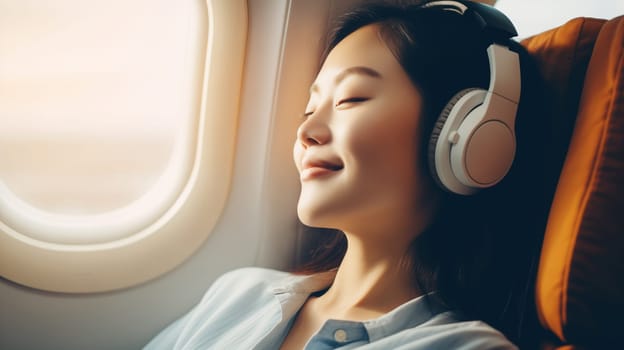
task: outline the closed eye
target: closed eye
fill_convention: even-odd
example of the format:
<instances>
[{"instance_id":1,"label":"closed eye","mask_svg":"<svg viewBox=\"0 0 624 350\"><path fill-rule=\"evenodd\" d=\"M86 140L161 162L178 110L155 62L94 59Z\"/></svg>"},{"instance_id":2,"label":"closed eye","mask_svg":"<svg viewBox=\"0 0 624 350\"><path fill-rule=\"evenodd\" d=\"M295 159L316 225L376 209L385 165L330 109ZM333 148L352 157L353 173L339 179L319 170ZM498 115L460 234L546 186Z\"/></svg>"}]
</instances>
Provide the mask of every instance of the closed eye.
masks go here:
<instances>
[{"instance_id":1,"label":"closed eye","mask_svg":"<svg viewBox=\"0 0 624 350\"><path fill-rule=\"evenodd\" d=\"M336 107L346 103L355 103L364 102L370 99L366 97L350 97L348 98L343 99L339 100L336 104Z\"/></svg>"}]
</instances>

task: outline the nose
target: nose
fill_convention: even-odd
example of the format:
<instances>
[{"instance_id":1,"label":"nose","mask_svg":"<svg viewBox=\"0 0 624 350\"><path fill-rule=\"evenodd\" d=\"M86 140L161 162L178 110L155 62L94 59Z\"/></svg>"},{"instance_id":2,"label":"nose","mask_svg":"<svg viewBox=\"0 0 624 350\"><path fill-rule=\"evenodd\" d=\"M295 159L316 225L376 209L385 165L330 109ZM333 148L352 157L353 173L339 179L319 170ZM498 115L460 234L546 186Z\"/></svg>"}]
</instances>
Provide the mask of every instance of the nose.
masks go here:
<instances>
[{"instance_id":1,"label":"nose","mask_svg":"<svg viewBox=\"0 0 624 350\"><path fill-rule=\"evenodd\" d=\"M320 145L328 143L331 139L331 133L329 128L327 124L317 116L314 115L307 118L299 127L297 131L297 139L305 149L314 145Z\"/></svg>"}]
</instances>

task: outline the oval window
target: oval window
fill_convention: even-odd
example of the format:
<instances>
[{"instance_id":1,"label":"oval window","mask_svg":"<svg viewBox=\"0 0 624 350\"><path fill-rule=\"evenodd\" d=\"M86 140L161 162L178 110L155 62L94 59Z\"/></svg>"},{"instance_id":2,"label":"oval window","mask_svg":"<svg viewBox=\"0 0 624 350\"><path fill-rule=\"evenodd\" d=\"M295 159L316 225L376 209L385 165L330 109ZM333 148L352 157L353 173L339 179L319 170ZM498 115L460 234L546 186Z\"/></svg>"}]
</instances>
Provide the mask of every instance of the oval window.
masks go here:
<instances>
[{"instance_id":1,"label":"oval window","mask_svg":"<svg viewBox=\"0 0 624 350\"><path fill-rule=\"evenodd\" d=\"M224 204L230 177L246 36L247 13L245 1L93 1L61 0L35 6L29 2L0 1L0 116L0 272L3 277L35 288L68 292L99 291L123 287L146 280L172 268L195 250L211 230ZM187 232L188 219L194 215L202 218L194 224L194 233ZM155 260L166 248L167 258ZM135 264L136 269L128 269L128 263Z\"/></svg>"}]
</instances>

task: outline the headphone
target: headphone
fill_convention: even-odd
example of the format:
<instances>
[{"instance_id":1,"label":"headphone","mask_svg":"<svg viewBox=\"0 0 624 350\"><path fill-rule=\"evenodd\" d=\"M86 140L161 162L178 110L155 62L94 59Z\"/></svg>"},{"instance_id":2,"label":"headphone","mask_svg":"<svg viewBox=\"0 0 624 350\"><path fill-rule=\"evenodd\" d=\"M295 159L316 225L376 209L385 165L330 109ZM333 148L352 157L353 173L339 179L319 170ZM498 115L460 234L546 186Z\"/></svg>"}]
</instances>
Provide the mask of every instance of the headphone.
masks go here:
<instances>
[{"instance_id":1,"label":"headphone","mask_svg":"<svg viewBox=\"0 0 624 350\"><path fill-rule=\"evenodd\" d=\"M511 167L515 155L516 141L514 128L521 86L519 57L517 53L498 43L518 35L509 18L489 5L469 1L455 0L449 1L441 0L423 4L421 8L438 8L459 13L473 18L487 37L493 40L487 49L490 71L490 80L488 91L481 88L470 88L459 91L444 107L434 127L429 141L428 158L431 172L435 181L443 188L453 193L464 195L474 194L481 189L490 187L502 180Z\"/></svg>"}]
</instances>

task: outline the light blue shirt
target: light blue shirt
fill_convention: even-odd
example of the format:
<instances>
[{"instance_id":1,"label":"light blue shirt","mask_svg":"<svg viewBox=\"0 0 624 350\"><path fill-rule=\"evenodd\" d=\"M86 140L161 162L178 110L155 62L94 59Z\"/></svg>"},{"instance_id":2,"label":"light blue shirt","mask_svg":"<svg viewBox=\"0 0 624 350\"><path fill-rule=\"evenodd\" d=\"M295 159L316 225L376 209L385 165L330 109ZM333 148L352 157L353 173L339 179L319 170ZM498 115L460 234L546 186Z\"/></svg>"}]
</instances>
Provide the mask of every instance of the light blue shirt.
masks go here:
<instances>
[{"instance_id":1,"label":"light blue shirt","mask_svg":"<svg viewBox=\"0 0 624 350\"><path fill-rule=\"evenodd\" d=\"M150 342L143 350L167 349L199 349L244 350L248 349L277 350L285 338L299 310L311 293L326 289L333 281L335 271L306 276L259 268L244 268L224 274L209 289L199 304L186 315L169 326ZM480 321L461 321L455 313L446 309L432 298L419 297L407 302L381 317L363 322L328 320L313 336L305 346L305 350L340 349L411 349L446 349L518 349L498 331Z\"/></svg>"}]
</instances>

